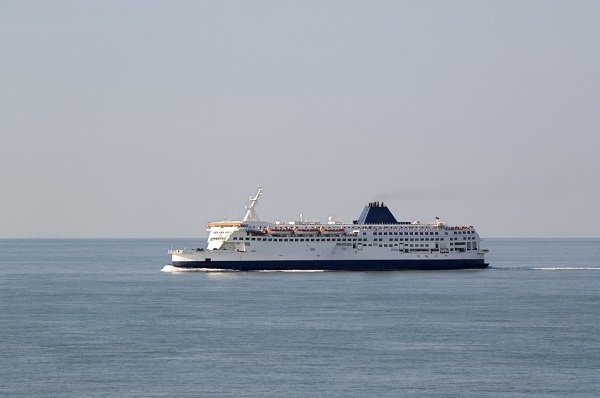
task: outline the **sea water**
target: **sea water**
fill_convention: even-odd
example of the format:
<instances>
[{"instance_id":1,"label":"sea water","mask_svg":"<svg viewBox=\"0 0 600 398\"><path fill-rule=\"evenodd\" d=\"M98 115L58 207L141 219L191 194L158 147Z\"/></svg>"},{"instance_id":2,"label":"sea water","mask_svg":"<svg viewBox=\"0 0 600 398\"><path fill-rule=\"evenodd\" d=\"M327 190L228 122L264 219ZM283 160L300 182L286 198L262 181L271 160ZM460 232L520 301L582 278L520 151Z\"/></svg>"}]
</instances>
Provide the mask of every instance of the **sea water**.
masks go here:
<instances>
[{"instance_id":1,"label":"sea water","mask_svg":"<svg viewBox=\"0 0 600 398\"><path fill-rule=\"evenodd\" d=\"M166 251L171 247L198 247L194 240L28 240L0 240L0 396L13 397L243 397L596 397L600 392L600 240L528 240L486 239L490 268L483 270L411 272L160 272L169 261Z\"/></svg>"}]
</instances>

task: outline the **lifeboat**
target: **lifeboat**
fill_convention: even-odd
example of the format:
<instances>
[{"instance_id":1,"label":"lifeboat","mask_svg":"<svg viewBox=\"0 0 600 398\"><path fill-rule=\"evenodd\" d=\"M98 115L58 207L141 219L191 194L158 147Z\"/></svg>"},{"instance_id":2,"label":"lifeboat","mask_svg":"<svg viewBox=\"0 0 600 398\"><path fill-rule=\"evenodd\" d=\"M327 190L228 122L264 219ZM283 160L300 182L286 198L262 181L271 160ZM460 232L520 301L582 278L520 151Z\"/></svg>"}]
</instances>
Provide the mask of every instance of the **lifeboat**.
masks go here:
<instances>
[{"instance_id":1,"label":"lifeboat","mask_svg":"<svg viewBox=\"0 0 600 398\"><path fill-rule=\"evenodd\" d=\"M345 231L344 228L340 227L330 226L321 226L320 231L322 235L327 236L336 236L343 235Z\"/></svg>"},{"instance_id":2,"label":"lifeboat","mask_svg":"<svg viewBox=\"0 0 600 398\"><path fill-rule=\"evenodd\" d=\"M298 226L293 229L295 235L299 236L312 235L317 235L320 231L321 230L317 227L311 226Z\"/></svg>"},{"instance_id":3,"label":"lifeboat","mask_svg":"<svg viewBox=\"0 0 600 398\"><path fill-rule=\"evenodd\" d=\"M252 236L262 236L266 235L266 232L263 230L249 230L248 233Z\"/></svg>"},{"instance_id":4,"label":"lifeboat","mask_svg":"<svg viewBox=\"0 0 600 398\"><path fill-rule=\"evenodd\" d=\"M268 234L272 236L289 236L293 233L293 229L289 227L285 226L269 226L267 229Z\"/></svg>"}]
</instances>

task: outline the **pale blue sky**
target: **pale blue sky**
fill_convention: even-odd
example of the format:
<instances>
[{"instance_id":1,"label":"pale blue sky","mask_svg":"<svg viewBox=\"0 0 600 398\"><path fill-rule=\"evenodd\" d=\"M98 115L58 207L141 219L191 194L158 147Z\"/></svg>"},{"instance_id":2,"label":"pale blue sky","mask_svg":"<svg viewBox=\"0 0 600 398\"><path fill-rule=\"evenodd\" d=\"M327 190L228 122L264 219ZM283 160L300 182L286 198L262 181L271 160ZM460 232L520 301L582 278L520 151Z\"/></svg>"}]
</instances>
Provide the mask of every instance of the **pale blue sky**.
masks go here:
<instances>
[{"instance_id":1,"label":"pale blue sky","mask_svg":"<svg viewBox=\"0 0 600 398\"><path fill-rule=\"evenodd\" d=\"M243 204L259 185L266 191L257 209L263 219L287 221L303 213L305 218L325 220L331 215L346 222L357 218L366 202L384 199L398 219L427 221L439 216L451 224L474 225L484 237L599 237L600 169L600 1L18 1L0 0L0 237L204 237L206 221L243 215Z\"/></svg>"}]
</instances>

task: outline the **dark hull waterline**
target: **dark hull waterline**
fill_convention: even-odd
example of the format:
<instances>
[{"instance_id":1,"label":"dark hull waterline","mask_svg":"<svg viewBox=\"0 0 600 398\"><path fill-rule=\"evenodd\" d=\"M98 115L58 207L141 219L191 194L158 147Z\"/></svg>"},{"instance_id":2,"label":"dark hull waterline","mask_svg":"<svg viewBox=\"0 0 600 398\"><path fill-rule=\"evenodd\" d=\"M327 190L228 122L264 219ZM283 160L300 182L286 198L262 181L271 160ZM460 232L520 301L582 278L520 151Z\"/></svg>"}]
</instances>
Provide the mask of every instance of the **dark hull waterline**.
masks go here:
<instances>
[{"instance_id":1,"label":"dark hull waterline","mask_svg":"<svg viewBox=\"0 0 600 398\"><path fill-rule=\"evenodd\" d=\"M333 271L391 271L414 270L449 270L472 269L483 269L489 265L480 259L459 259L453 260L445 259L443 260L327 260L257 261L175 261L171 265L178 268L203 269L219 269L243 271L291 271L295 270L304 271L320 270Z\"/></svg>"}]
</instances>

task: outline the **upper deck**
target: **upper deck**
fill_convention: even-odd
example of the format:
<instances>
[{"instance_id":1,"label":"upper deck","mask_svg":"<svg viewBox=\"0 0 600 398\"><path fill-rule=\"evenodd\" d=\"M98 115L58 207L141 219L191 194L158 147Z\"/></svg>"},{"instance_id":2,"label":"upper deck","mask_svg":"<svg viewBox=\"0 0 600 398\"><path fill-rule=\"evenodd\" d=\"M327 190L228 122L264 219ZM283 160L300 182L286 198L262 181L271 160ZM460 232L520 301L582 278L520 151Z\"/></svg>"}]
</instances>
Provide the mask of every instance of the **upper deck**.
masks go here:
<instances>
[{"instance_id":1,"label":"upper deck","mask_svg":"<svg viewBox=\"0 0 600 398\"><path fill-rule=\"evenodd\" d=\"M247 213L242 221L217 221L208 223L208 250L239 248L241 243L260 242L304 242L308 240L314 242L350 241L371 244L418 249L452 249L463 246L469 250L477 250L480 238L472 226L449 226L437 217L433 222L425 223L418 221L398 221L384 204L379 202L370 202L363 210L359 218L351 223L336 222L330 217L327 223L316 222L292 221L286 223L262 221L254 211L263 189L259 189L258 193L250 199L252 204L246 205Z\"/></svg>"}]
</instances>

